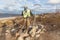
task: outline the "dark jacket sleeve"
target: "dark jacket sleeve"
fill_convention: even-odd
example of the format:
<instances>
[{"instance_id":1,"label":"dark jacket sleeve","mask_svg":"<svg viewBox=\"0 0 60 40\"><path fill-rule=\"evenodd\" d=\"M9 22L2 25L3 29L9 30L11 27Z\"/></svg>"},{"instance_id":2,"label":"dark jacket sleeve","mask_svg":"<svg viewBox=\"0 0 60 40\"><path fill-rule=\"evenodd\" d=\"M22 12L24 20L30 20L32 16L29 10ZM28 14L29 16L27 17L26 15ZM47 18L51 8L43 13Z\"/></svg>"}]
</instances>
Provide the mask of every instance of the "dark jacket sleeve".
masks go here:
<instances>
[{"instance_id":1,"label":"dark jacket sleeve","mask_svg":"<svg viewBox=\"0 0 60 40\"><path fill-rule=\"evenodd\" d=\"M21 15L23 16L23 10Z\"/></svg>"},{"instance_id":2,"label":"dark jacket sleeve","mask_svg":"<svg viewBox=\"0 0 60 40\"><path fill-rule=\"evenodd\" d=\"M30 10L31 16L33 16L32 12Z\"/></svg>"}]
</instances>

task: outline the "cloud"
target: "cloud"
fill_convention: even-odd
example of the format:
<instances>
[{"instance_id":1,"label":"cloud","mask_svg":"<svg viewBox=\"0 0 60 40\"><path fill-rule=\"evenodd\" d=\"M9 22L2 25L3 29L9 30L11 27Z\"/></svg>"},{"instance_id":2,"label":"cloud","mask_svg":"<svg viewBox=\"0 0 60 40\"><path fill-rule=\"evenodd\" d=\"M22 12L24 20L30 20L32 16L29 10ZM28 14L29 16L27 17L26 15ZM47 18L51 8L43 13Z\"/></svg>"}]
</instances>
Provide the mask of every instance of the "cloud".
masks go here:
<instances>
[{"instance_id":1,"label":"cloud","mask_svg":"<svg viewBox=\"0 0 60 40\"><path fill-rule=\"evenodd\" d=\"M13 11L15 9L12 7L8 7L9 12L10 11Z\"/></svg>"},{"instance_id":2,"label":"cloud","mask_svg":"<svg viewBox=\"0 0 60 40\"><path fill-rule=\"evenodd\" d=\"M52 5L56 5L52 7L50 8L56 9L60 9L60 0L49 0L48 3Z\"/></svg>"},{"instance_id":3,"label":"cloud","mask_svg":"<svg viewBox=\"0 0 60 40\"><path fill-rule=\"evenodd\" d=\"M34 0L38 3L40 3L40 0Z\"/></svg>"},{"instance_id":4,"label":"cloud","mask_svg":"<svg viewBox=\"0 0 60 40\"><path fill-rule=\"evenodd\" d=\"M60 0L49 0L48 3L50 3L55 4L60 3Z\"/></svg>"},{"instance_id":5,"label":"cloud","mask_svg":"<svg viewBox=\"0 0 60 40\"><path fill-rule=\"evenodd\" d=\"M35 10L37 9L37 10L40 10L40 9L56 9L55 5L54 7L46 7L46 5L44 5L44 7L41 7L40 5L43 5L43 3L42 4L40 0L33 0L31 1L30 0L28 1L28 0L0 0L0 3L2 2L3 4L0 4L0 9L5 9L6 8L7 10L9 10L9 11L14 11L14 10L21 10L22 8L20 7L25 6L25 2L26 4L30 9L34 9ZM59 0L56 1L56 0L49 0L48 3L59 3L60 2ZM34 4L37 4L34 6ZM41 4L39 5L39 4ZM35 8L37 8L35 9ZM43 0L42 0L43 1ZM45 2L45 1L44 1ZM34 2L35 2L35 3Z\"/></svg>"},{"instance_id":6,"label":"cloud","mask_svg":"<svg viewBox=\"0 0 60 40\"><path fill-rule=\"evenodd\" d=\"M0 9L4 9L5 5L0 5Z\"/></svg>"},{"instance_id":7,"label":"cloud","mask_svg":"<svg viewBox=\"0 0 60 40\"><path fill-rule=\"evenodd\" d=\"M16 9L20 10L18 9L23 5L18 2L21 2L23 0L17 0L19 1L15 0L0 0L1 5L0 3L0 9L5 9L6 8L11 11L15 10L13 9L18 10Z\"/></svg>"},{"instance_id":8,"label":"cloud","mask_svg":"<svg viewBox=\"0 0 60 40\"><path fill-rule=\"evenodd\" d=\"M26 0L0 0L0 3L2 2L4 4L0 4L0 5L0 9L3 8L3 9L6 8L11 11L13 11L15 9L16 10L20 10L20 7L24 6L26 2L26 5L29 5L27 6L31 8L33 5L33 3ZM2 5L4 6L1 6Z\"/></svg>"}]
</instances>

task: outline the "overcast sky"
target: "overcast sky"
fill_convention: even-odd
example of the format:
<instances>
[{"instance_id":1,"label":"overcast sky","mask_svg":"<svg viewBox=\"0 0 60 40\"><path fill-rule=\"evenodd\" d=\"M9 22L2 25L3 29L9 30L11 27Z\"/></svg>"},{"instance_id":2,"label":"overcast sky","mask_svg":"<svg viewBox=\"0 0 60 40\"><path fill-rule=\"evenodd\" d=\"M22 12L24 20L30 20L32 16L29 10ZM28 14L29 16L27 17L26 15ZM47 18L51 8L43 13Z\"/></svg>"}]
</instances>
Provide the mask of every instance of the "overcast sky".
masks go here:
<instances>
[{"instance_id":1,"label":"overcast sky","mask_svg":"<svg viewBox=\"0 0 60 40\"><path fill-rule=\"evenodd\" d=\"M6 10L4 11L10 11L19 10L17 11L23 10L22 6L26 6L25 5L29 7L27 8L33 9L37 10L36 9L39 11L41 9L51 10L52 9L59 9L60 7L60 0L0 0L0 10L4 10L2 11Z\"/></svg>"}]
</instances>

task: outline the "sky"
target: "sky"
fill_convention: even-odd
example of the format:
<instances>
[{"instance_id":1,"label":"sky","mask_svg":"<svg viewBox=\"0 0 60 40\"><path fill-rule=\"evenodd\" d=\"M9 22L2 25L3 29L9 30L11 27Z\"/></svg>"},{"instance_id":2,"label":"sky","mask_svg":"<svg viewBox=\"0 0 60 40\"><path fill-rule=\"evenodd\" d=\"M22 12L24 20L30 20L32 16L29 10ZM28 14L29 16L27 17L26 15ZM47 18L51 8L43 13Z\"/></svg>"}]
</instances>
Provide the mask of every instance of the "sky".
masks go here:
<instances>
[{"instance_id":1,"label":"sky","mask_svg":"<svg viewBox=\"0 0 60 40\"><path fill-rule=\"evenodd\" d=\"M0 12L15 12L18 13L18 12L23 10L23 6L27 6L29 9L31 9L31 10L35 10L35 11L41 11L41 12L49 12L49 11L53 12L53 11L57 11L55 9L60 9L60 0L0 0ZM54 10L53 9L54 9Z\"/></svg>"}]
</instances>

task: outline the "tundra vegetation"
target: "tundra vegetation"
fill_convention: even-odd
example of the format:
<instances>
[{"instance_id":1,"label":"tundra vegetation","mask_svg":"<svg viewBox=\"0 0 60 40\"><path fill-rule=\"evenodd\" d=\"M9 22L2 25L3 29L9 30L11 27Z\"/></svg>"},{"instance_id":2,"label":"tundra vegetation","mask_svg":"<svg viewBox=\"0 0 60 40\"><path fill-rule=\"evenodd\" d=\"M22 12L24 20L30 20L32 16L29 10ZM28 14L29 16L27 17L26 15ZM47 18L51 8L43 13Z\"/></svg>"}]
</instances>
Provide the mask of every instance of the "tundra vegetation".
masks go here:
<instances>
[{"instance_id":1,"label":"tundra vegetation","mask_svg":"<svg viewBox=\"0 0 60 40\"><path fill-rule=\"evenodd\" d=\"M19 17L21 16L15 18L15 19L1 20L0 21L0 40L60 40L60 13L48 13L44 14L41 14L36 16L36 19L34 23L34 16L29 17L29 19L27 19L27 22L23 17ZM29 24L31 25L26 25Z\"/></svg>"}]
</instances>

